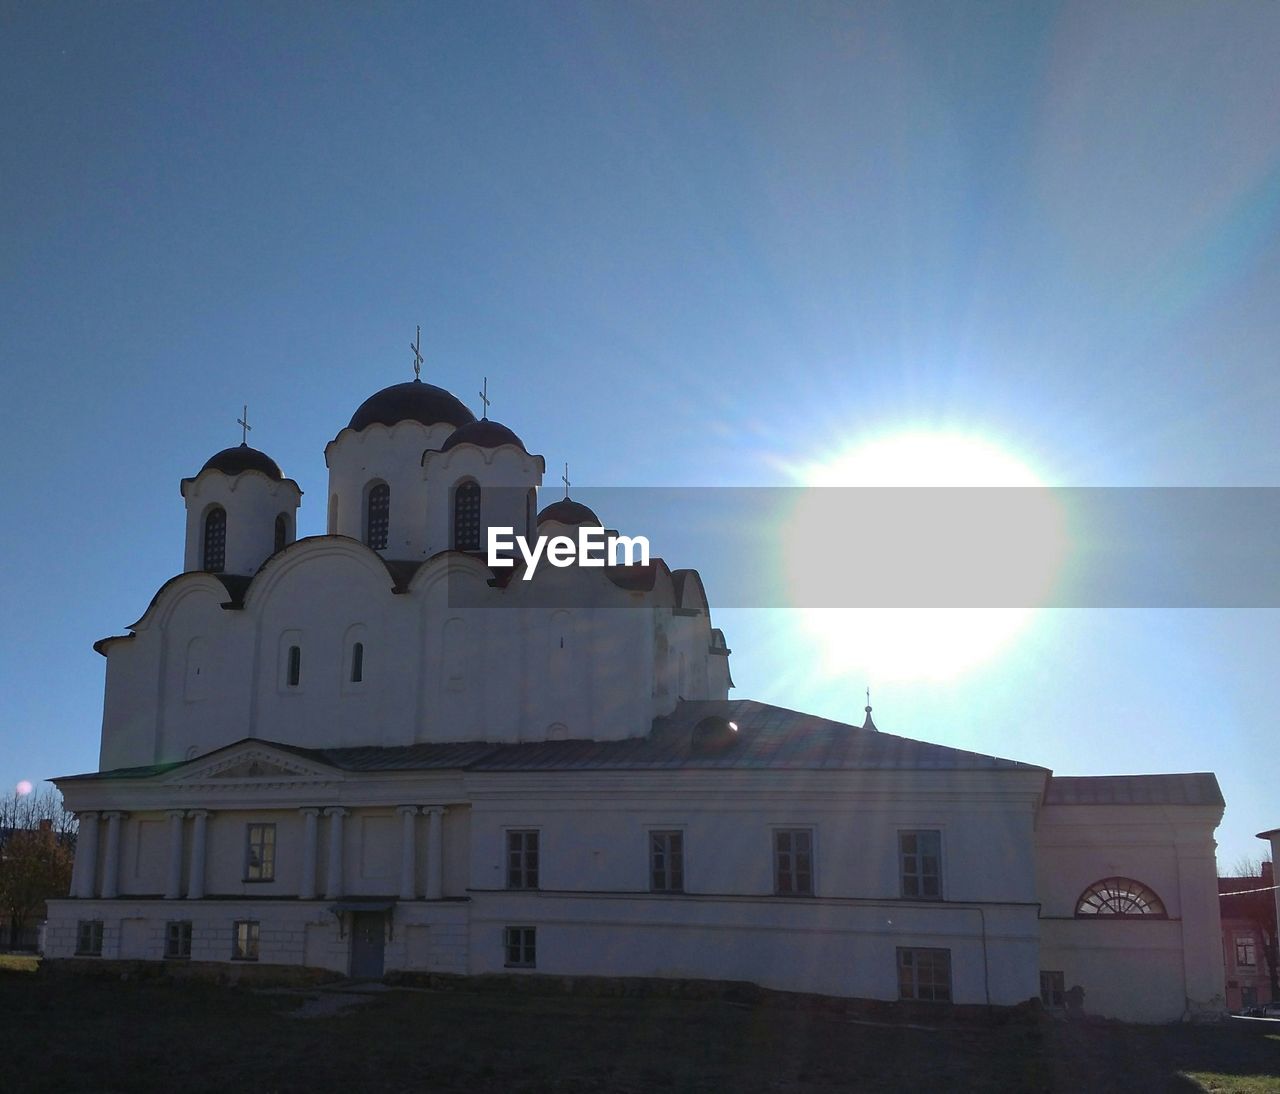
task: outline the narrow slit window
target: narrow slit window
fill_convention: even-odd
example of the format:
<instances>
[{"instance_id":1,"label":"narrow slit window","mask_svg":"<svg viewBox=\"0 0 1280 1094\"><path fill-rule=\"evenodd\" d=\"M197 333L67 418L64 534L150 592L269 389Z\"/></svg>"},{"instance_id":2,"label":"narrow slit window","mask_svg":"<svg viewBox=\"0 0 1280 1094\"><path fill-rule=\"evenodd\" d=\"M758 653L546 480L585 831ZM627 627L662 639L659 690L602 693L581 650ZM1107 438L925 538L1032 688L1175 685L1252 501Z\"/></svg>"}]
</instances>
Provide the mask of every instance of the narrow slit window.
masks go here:
<instances>
[{"instance_id":1,"label":"narrow slit window","mask_svg":"<svg viewBox=\"0 0 1280 1094\"><path fill-rule=\"evenodd\" d=\"M286 516L283 513L278 515L275 520L274 541L274 551L279 552L287 545L288 539L288 524Z\"/></svg>"},{"instance_id":2,"label":"narrow slit window","mask_svg":"<svg viewBox=\"0 0 1280 1094\"><path fill-rule=\"evenodd\" d=\"M289 646L287 670L287 686L292 687L298 687L300 683L300 671L301 653L299 645Z\"/></svg>"},{"instance_id":3,"label":"narrow slit window","mask_svg":"<svg viewBox=\"0 0 1280 1094\"><path fill-rule=\"evenodd\" d=\"M359 683L363 681L364 646L362 642L355 642L352 648L351 658L350 679L351 683Z\"/></svg>"},{"instance_id":4,"label":"narrow slit window","mask_svg":"<svg viewBox=\"0 0 1280 1094\"><path fill-rule=\"evenodd\" d=\"M384 483L379 483L369 489L367 503L366 530L365 543L374 550L385 550L388 545L389 523L389 505L390 487Z\"/></svg>"},{"instance_id":5,"label":"narrow slit window","mask_svg":"<svg viewBox=\"0 0 1280 1094\"><path fill-rule=\"evenodd\" d=\"M226 511L220 506L210 510L205 519L202 558L202 568L207 571L221 572L225 569L226 546Z\"/></svg>"}]
</instances>

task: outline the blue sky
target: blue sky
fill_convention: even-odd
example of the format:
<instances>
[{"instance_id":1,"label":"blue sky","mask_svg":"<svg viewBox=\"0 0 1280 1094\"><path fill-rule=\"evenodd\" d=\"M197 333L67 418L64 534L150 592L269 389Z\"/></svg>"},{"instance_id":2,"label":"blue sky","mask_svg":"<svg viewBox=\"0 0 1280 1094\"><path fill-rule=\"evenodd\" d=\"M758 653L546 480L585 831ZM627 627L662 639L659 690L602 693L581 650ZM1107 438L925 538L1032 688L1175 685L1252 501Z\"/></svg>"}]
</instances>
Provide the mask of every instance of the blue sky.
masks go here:
<instances>
[{"instance_id":1,"label":"blue sky","mask_svg":"<svg viewBox=\"0 0 1280 1094\"><path fill-rule=\"evenodd\" d=\"M253 437L305 490L299 532L323 531L324 447L368 393L410 376L407 344L422 323L429 378L470 401L487 374L494 415L584 486L724 486L789 484L795 467L823 461L867 438L915 428L987 437L1058 485L1280 486L1276 299L1280 299L1280 10L1261 0L1230 4L546 4L10 5L0 19L0 355L5 379L3 579L8 622L0 642L0 785L96 767L104 662L88 647L138 617L158 585L181 568L183 511L177 480L240 436L234 420L249 402ZM1000 655L948 681L868 681L867 671L825 672L784 611L721 611L739 695L858 720L868 682L882 729L1038 762L1065 774L1214 769L1228 799L1219 858L1260 854L1251 833L1280 824L1274 718L1280 706L1280 620L1274 610L1046 611ZM671 558L701 568L715 604L715 559Z\"/></svg>"}]
</instances>

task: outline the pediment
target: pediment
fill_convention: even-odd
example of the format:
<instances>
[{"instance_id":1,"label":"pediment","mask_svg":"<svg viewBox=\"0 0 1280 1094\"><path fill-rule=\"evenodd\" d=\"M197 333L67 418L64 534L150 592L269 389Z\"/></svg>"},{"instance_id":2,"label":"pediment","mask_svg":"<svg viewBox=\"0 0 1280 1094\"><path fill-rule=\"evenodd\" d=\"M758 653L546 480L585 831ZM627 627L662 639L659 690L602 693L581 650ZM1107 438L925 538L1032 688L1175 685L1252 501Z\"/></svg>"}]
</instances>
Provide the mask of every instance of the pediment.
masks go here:
<instances>
[{"instance_id":1,"label":"pediment","mask_svg":"<svg viewBox=\"0 0 1280 1094\"><path fill-rule=\"evenodd\" d=\"M324 780L332 780L337 772L327 765L262 745L231 746L231 748L195 761L174 773L169 780L175 783L267 783Z\"/></svg>"}]
</instances>

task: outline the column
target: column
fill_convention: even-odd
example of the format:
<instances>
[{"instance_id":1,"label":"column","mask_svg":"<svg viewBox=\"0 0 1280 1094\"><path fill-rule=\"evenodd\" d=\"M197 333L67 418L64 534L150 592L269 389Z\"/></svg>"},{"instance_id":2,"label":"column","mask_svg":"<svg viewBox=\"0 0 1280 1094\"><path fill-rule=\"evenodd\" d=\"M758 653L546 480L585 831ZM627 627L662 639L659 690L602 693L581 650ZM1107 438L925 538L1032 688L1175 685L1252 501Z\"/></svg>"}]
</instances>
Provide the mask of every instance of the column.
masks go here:
<instances>
[{"instance_id":1,"label":"column","mask_svg":"<svg viewBox=\"0 0 1280 1094\"><path fill-rule=\"evenodd\" d=\"M428 871L426 887L426 899L431 900L440 900L443 894L443 849L442 826L443 807L434 806L423 808L428 818Z\"/></svg>"},{"instance_id":2,"label":"column","mask_svg":"<svg viewBox=\"0 0 1280 1094\"><path fill-rule=\"evenodd\" d=\"M410 805L397 807L397 812L402 816L402 832L400 889L399 896L401 900L415 900L416 894L416 818L418 807Z\"/></svg>"},{"instance_id":3,"label":"column","mask_svg":"<svg viewBox=\"0 0 1280 1094\"><path fill-rule=\"evenodd\" d=\"M176 809L167 811L169 848L167 879L164 897L169 900L175 900L181 897L182 868L183 862L184 810Z\"/></svg>"},{"instance_id":4,"label":"column","mask_svg":"<svg viewBox=\"0 0 1280 1094\"><path fill-rule=\"evenodd\" d=\"M207 836L207 821L209 810L193 810L190 815L193 819L193 829L190 874L187 890L187 898L196 900L203 899L205 894L205 871Z\"/></svg>"},{"instance_id":5,"label":"column","mask_svg":"<svg viewBox=\"0 0 1280 1094\"><path fill-rule=\"evenodd\" d=\"M99 820L97 812L88 811L77 814L79 825L74 859L71 896L90 900L94 895L96 884L96 876Z\"/></svg>"},{"instance_id":6,"label":"column","mask_svg":"<svg viewBox=\"0 0 1280 1094\"><path fill-rule=\"evenodd\" d=\"M101 894L103 898L110 899L118 897L120 846L120 829L123 813L119 811L111 811L103 814L108 823L106 848L103 871Z\"/></svg>"},{"instance_id":7,"label":"column","mask_svg":"<svg viewBox=\"0 0 1280 1094\"><path fill-rule=\"evenodd\" d=\"M343 818L347 812L343 807L331 807L324 810L325 815L329 818L329 840L325 895L326 899L339 899L343 892Z\"/></svg>"},{"instance_id":8,"label":"column","mask_svg":"<svg viewBox=\"0 0 1280 1094\"><path fill-rule=\"evenodd\" d=\"M319 808L309 807L300 810L304 818L304 843L299 892L299 899L314 900L317 894L318 817L320 812Z\"/></svg>"}]
</instances>

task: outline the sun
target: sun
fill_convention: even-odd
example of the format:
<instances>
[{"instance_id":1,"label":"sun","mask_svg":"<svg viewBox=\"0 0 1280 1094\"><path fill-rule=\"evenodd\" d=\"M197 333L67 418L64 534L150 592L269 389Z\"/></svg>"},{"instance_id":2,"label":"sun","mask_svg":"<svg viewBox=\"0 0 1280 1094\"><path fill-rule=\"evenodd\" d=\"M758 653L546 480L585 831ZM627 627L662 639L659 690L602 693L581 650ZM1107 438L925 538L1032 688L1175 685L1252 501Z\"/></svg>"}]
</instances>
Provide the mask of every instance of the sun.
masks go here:
<instances>
[{"instance_id":1,"label":"sun","mask_svg":"<svg viewBox=\"0 0 1280 1094\"><path fill-rule=\"evenodd\" d=\"M792 603L799 606L799 635L817 650L823 671L835 675L859 674L873 682L952 679L993 658L1023 632L1052 587L1066 550L1062 511L1030 466L984 438L960 433L917 431L884 436L800 469L798 477L805 486L784 527L782 562ZM1024 488L1009 491L979 488Z\"/></svg>"}]
</instances>

